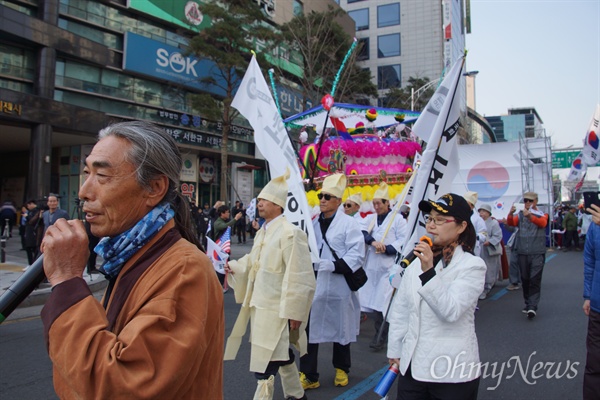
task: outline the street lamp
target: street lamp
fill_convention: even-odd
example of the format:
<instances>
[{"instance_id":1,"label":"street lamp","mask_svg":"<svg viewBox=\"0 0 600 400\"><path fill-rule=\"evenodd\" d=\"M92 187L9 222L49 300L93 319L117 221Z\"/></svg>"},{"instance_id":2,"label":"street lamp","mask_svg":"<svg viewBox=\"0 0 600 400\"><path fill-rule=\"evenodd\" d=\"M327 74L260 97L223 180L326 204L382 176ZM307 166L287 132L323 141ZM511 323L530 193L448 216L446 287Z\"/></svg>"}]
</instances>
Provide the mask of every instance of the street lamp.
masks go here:
<instances>
[{"instance_id":1,"label":"street lamp","mask_svg":"<svg viewBox=\"0 0 600 400\"><path fill-rule=\"evenodd\" d=\"M440 78L429 82L416 90L413 88L411 88L411 111L414 111L414 103L420 96L424 91L428 89L432 86L439 83L442 79L443 78Z\"/></svg>"}]
</instances>

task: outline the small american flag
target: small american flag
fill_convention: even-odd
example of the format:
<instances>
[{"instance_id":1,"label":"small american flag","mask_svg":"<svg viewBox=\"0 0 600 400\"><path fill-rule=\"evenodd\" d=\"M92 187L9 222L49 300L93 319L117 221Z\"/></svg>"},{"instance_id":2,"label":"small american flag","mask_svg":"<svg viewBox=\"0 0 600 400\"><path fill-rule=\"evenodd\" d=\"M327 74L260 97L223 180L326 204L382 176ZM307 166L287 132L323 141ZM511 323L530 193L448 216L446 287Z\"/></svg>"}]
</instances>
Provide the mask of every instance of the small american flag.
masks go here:
<instances>
[{"instance_id":1,"label":"small american flag","mask_svg":"<svg viewBox=\"0 0 600 400\"><path fill-rule=\"evenodd\" d=\"M228 227L222 235L215 243L221 247L222 251L223 251L229 254L230 253L231 237L231 227Z\"/></svg>"}]
</instances>

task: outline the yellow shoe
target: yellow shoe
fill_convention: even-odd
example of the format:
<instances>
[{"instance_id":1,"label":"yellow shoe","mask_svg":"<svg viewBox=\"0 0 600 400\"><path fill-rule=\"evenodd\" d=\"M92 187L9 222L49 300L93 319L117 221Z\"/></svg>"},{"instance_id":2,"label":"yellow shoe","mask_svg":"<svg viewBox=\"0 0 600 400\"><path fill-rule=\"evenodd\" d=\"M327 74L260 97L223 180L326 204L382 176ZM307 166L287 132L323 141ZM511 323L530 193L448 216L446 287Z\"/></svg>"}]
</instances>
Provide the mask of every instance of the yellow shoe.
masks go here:
<instances>
[{"instance_id":1,"label":"yellow shoe","mask_svg":"<svg viewBox=\"0 0 600 400\"><path fill-rule=\"evenodd\" d=\"M304 373L300 372L300 381L302 386L304 390L311 389L315 389L321 386L318 380L314 382L309 380Z\"/></svg>"},{"instance_id":2,"label":"yellow shoe","mask_svg":"<svg viewBox=\"0 0 600 400\"><path fill-rule=\"evenodd\" d=\"M349 382L348 375L346 372L340 369L336 368L336 374L334 382L335 387L336 386L347 386Z\"/></svg>"}]
</instances>

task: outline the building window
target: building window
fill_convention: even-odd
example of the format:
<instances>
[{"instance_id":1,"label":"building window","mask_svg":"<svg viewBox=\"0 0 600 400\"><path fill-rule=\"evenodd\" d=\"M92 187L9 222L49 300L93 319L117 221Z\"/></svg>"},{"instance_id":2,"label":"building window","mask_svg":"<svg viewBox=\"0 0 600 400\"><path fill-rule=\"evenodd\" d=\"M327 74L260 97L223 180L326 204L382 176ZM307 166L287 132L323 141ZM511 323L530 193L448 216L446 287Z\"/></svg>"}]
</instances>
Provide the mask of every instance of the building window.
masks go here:
<instances>
[{"instance_id":1,"label":"building window","mask_svg":"<svg viewBox=\"0 0 600 400\"><path fill-rule=\"evenodd\" d=\"M378 89L387 89L401 86L401 68L400 64L391 65L381 66L378 67Z\"/></svg>"},{"instance_id":2,"label":"building window","mask_svg":"<svg viewBox=\"0 0 600 400\"><path fill-rule=\"evenodd\" d=\"M401 24L400 23L400 3L394 3L390 4L378 6L378 28L397 25Z\"/></svg>"},{"instance_id":3,"label":"building window","mask_svg":"<svg viewBox=\"0 0 600 400\"><path fill-rule=\"evenodd\" d=\"M294 0L293 3L293 15L295 16L299 16L304 14L303 4L302 2L298 0Z\"/></svg>"},{"instance_id":4,"label":"building window","mask_svg":"<svg viewBox=\"0 0 600 400\"><path fill-rule=\"evenodd\" d=\"M348 0L347 3L349 4L363 1L365 0Z\"/></svg>"},{"instance_id":5,"label":"building window","mask_svg":"<svg viewBox=\"0 0 600 400\"><path fill-rule=\"evenodd\" d=\"M383 35L378 37L378 58L382 58L389 57L398 56L401 54L400 49L400 34L399 33L395 34Z\"/></svg>"},{"instance_id":6,"label":"building window","mask_svg":"<svg viewBox=\"0 0 600 400\"><path fill-rule=\"evenodd\" d=\"M368 60L370 57L370 48L369 44L370 44L369 38L360 38L358 44L359 48L359 52L357 56L357 61L361 61Z\"/></svg>"},{"instance_id":7,"label":"building window","mask_svg":"<svg viewBox=\"0 0 600 400\"><path fill-rule=\"evenodd\" d=\"M363 9L349 11L348 14L355 22L356 27L356 31L366 30L369 29L369 11L368 7Z\"/></svg>"}]
</instances>

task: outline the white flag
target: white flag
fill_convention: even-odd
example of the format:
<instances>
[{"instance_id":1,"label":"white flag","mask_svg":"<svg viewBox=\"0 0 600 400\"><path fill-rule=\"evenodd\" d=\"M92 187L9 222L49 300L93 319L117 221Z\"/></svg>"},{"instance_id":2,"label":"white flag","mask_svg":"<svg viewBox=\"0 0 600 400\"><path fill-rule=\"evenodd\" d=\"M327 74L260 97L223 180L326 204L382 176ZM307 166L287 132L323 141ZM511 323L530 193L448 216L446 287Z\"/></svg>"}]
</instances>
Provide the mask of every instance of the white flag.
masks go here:
<instances>
[{"instance_id":1,"label":"white flag","mask_svg":"<svg viewBox=\"0 0 600 400\"><path fill-rule=\"evenodd\" d=\"M395 276L392 280L392 286L398 287L404 271L399 265L403 257L411 253L415 245L426 232L424 219L419 210L418 205L420 201L430 199L435 200L451 190L452 183L459 169L457 141L458 130L460 125L461 103L460 82L464 65L464 57L461 57L454 65L434 94L415 124L412 130L421 138L428 137L427 144L420 161L420 166L417 170L411 197L410 210L407 227L407 239L403 245L402 252L397 254Z\"/></svg>"},{"instance_id":2,"label":"white flag","mask_svg":"<svg viewBox=\"0 0 600 400\"><path fill-rule=\"evenodd\" d=\"M583 152L580 152L578 156L575 159L572 164L571 169L566 179L568 181L578 181L582 179L585 174L587 170L587 166L583 160Z\"/></svg>"},{"instance_id":3,"label":"white flag","mask_svg":"<svg viewBox=\"0 0 600 400\"><path fill-rule=\"evenodd\" d=\"M207 237L207 255L211 260L213 264L214 269L221 274L225 274L224 267L226 263L229 256L227 253L222 250L220 246L216 244L213 240Z\"/></svg>"},{"instance_id":4,"label":"white flag","mask_svg":"<svg viewBox=\"0 0 600 400\"><path fill-rule=\"evenodd\" d=\"M600 133L598 130L599 128L600 114L600 104L598 104L595 111L594 115L593 115L585 138L584 145L582 152L583 157L582 160L587 166L595 166L598 162L600 160L599 155Z\"/></svg>"},{"instance_id":5,"label":"white flag","mask_svg":"<svg viewBox=\"0 0 600 400\"><path fill-rule=\"evenodd\" d=\"M285 210L285 215L288 221L298 226L307 233L309 247L311 251L311 258L314 263L320 261L308 204L295 152L273 98L254 55L232 103L250 123L254 130L254 141L259 150L265 157L268 162L271 176L275 177L283 175L289 166L291 173L288 181L289 189L288 198Z\"/></svg>"}]
</instances>

